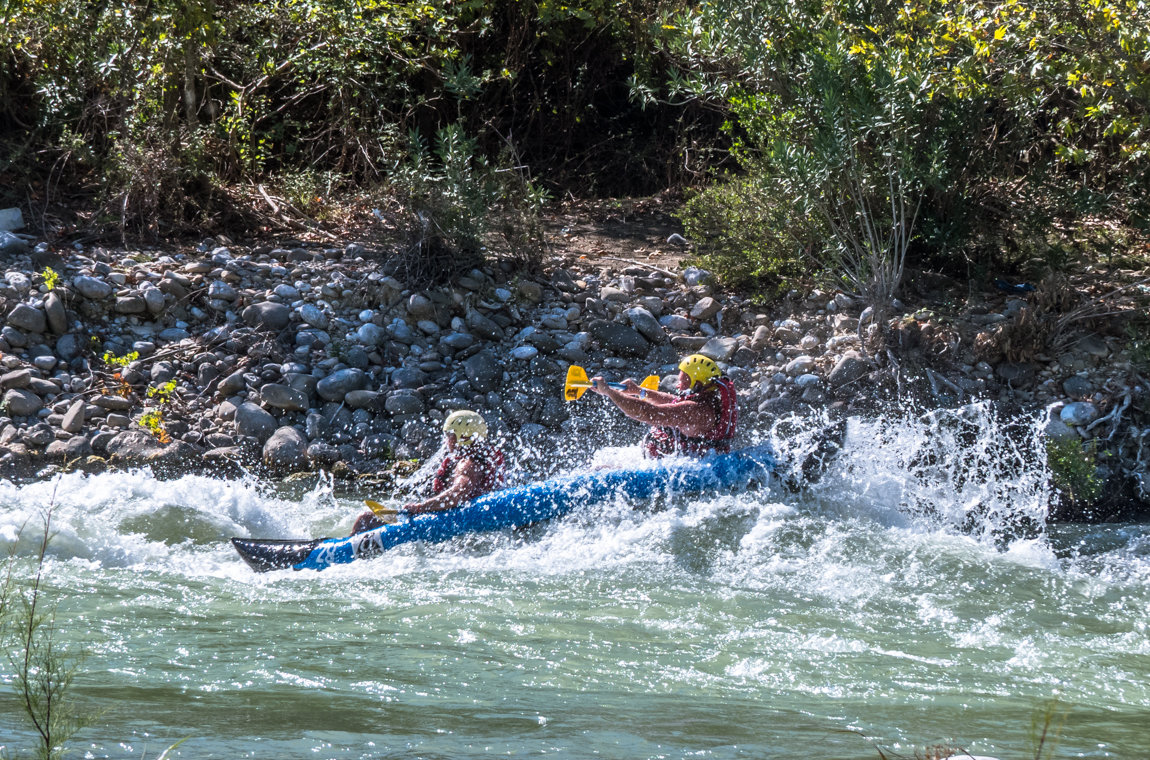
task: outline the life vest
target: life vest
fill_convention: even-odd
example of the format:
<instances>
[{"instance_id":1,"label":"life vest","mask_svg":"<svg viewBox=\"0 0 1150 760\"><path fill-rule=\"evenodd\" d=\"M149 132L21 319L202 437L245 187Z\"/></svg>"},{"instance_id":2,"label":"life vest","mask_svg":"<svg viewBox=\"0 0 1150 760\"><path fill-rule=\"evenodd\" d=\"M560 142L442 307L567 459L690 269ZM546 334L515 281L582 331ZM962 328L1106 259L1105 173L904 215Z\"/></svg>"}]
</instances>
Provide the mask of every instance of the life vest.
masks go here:
<instances>
[{"instance_id":1,"label":"life vest","mask_svg":"<svg viewBox=\"0 0 1150 760\"><path fill-rule=\"evenodd\" d=\"M456 469L465 461L470 460L475 463L479 477L473 484L470 492L464 495L464 500L470 500L489 492L501 488L505 482L505 470L504 455L500 450L482 442L477 442L465 448L457 449L455 454L447 454L441 463L433 479L432 490L434 494L439 494L451 486Z\"/></svg>"},{"instance_id":2,"label":"life vest","mask_svg":"<svg viewBox=\"0 0 1150 760\"><path fill-rule=\"evenodd\" d=\"M658 427L651 430L646 437L646 450L649 457L656 458L671 454L684 454L700 456L711 451L725 453L730 450L730 443L735 435L737 423L737 397L734 385L729 378L719 377L698 391L688 391L673 403L696 402L710 405L715 410L716 424L703 436L686 436L674 427Z\"/></svg>"}]
</instances>

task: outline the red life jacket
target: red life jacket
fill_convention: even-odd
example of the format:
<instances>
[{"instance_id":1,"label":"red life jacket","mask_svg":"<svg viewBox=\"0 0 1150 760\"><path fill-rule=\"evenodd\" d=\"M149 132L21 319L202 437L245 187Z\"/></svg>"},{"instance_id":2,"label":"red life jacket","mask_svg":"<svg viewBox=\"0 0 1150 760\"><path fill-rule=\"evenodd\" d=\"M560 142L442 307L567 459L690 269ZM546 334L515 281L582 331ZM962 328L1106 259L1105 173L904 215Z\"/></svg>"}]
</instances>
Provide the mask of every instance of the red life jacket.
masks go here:
<instances>
[{"instance_id":1,"label":"red life jacket","mask_svg":"<svg viewBox=\"0 0 1150 760\"><path fill-rule=\"evenodd\" d=\"M505 470L504 455L500 450L485 443L477 442L467 447L457 449L455 455L449 454L444 457L434 477L432 488L433 494L438 494L449 488L453 481L455 472L464 461L470 460L475 464L479 476L468 493L464 497L465 502L489 492L501 488L505 482Z\"/></svg>"},{"instance_id":2,"label":"red life jacket","mask_svg":"<svg viewBox=\"0 0 1150 760\"><path fill-rule=\"evenodd\" d=\"M670 454L684 454L700 456L712 451L726 454L730 449L730 442L735 437L737 422L737 397L735 388L731 380L725 377L720 377L699 390L686 392L676 403L690 401L711 405L715 412L716 424L703 436L686 436L674 427L658 427L651 430L646 439L646 449L649 457L656 458Z\"/></svg>"}]
</instances>

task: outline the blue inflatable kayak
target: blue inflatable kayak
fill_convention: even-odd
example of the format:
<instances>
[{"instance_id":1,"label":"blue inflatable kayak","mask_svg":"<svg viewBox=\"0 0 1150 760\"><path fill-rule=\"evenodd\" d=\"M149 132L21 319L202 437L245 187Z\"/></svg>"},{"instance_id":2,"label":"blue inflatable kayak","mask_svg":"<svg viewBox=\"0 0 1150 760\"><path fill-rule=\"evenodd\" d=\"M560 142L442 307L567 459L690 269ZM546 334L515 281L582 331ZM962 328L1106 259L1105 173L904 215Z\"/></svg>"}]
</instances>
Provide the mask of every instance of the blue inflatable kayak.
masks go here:
<instances>
[{"instance_id":1,"label":"blue inflatable kayak","mask_svg":"<svg viewBox=\"0 0 1150 760\"><path fill-rule=\"evenodd\" d=\"M443 542L463 534L516 528L560 516L577 507L601 503L618 496L646 501L658 495L741 490L770 476L777 462L768 444L696 460L679 458L656 461L639 468L585 472L489 493L457 508L416 516L348 537L311 539L230 539L242 558L258 572L282 569L323 569L331 565L376 557L396 545L416 541Z\"/></svg>"}]
</instances>

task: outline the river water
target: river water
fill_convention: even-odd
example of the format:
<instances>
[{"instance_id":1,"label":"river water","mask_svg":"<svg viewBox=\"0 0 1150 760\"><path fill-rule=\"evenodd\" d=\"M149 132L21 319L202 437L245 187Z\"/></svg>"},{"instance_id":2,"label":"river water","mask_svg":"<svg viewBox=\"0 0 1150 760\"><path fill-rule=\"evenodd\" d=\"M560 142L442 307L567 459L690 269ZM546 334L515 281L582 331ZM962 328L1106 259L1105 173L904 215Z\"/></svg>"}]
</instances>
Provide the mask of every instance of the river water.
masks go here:
<instances>
[{"instance_id":1,"label":"river water","mask_svg":"<svg viewBox=\"0 0 1150 760\"><path fill-rule=\"evenodd\" d=\"M154 758L183 738L170 756L192 758L449 758L542 756L616 758L879 758L879 751L915 758L941 743L1000 759L1036 757L1036 723L1052 715L1046 746L1057 757L1150 757L1150 525L1046 526L1041 517L1049 486L1035 443L1005 444L1007 424L978 409L959 422L931 417L851 424L846 450L819 483L796 496L777 484L750 493L669 499L657 512L609 502L520 532L468 537L440 545L407 545L377 560L315 571L254 574L227 545L228 536L294 537L345 533L368 494L343 494L322 478L294 490L200 477L162 481L145 472L65 476L26 486L0 482L0 543L15 553L15 577L30 577L46 506L54 504L43 588L54 604L58 644L84 656L69 697L92 721L69 744L71 757ZM34 734L16 707L9 660L0 661L0 747L11 755L34 747Z\"/></svg>"}]
</instances>

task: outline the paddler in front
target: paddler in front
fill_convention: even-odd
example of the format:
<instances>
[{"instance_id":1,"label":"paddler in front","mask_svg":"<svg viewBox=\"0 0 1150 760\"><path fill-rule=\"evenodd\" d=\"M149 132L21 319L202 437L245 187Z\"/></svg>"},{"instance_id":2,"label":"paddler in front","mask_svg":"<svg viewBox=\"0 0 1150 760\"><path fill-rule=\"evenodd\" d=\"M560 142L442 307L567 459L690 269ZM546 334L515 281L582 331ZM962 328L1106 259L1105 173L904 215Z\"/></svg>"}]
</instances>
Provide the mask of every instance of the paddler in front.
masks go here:
<instances>
[{"instance_id":1,"label":"paddler in front","mask_svg":"<svg viewBox=\"0 0 1150 760\"><path fill-rule=\"evenodd\" d=\"M683 359L679 365L678 393L645 390L632 379L624 380L622 389L613 388L601 377L592 378L591 390L610 399L627 417L652 426L644 441L648 456L655 458L672 454L699 456L712 452L727 453L736 431L737 417L737 395L732 381L723 374L716 362L701 354L693 354Z\"/></svg>"},{"instance_id":2,"label":"paddler in front","mask_svg":"<svg viewBox=\"0 0 1150 760\"><path fill-rule=\"evenodd\" d=\"M484 418L475 411L459 410L450 414L443 423L443 431L447 453L434 477L431 497L425 500L404 505L399 514L413 515L444 510L459 506L486 493L501 488L505 481L504 453L488 442L488 429ZM386 524L384 520L369 510L358 518L353 528L352 535Z\"/></svg>"}]
</instances>

